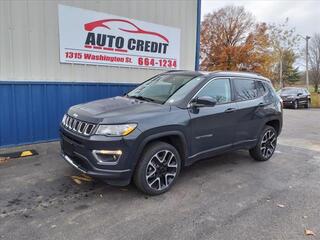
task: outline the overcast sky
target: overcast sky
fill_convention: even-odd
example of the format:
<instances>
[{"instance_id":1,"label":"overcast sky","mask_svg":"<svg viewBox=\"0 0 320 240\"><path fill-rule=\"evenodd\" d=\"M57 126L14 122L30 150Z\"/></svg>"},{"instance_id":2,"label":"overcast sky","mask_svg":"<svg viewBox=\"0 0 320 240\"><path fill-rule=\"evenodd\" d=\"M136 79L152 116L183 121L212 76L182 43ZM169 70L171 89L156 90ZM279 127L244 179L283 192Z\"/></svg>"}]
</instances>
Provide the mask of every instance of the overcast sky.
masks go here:
<instances>
[{"instance_id":1,"label":"overcast sky","mask_svg":"<svg viewBox=\"0 0 320 240\"><path fill-rule=\"evenodd\" d=\"M202 16L216 9L218 9L228 5L244 6L246 10L250 11L255 17L259 21L263 21L269 23L281 23L285 21L286 17L290 18L289 19L289 25L296 28L297 33L304 35L311 35L316 32L320 32L320 0L255 0L257 1L249 0L202 0Z\"/></svg>"}]
</instances>

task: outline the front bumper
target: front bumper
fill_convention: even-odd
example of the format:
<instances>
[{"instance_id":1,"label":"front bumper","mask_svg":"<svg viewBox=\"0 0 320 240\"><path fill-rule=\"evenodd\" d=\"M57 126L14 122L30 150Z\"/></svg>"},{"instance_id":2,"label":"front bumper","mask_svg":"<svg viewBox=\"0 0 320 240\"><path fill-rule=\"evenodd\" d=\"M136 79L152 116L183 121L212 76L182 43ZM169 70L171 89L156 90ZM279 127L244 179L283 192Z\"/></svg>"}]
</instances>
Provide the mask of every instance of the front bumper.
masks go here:
<instances>
[{"instance_id":1,"label":"front bumper","mask_svg":"<svg viewBox=\"0 0 320 240\"><path fill-rule=\"evenodd\" d=\"M63 153L61 153L61 155L64 159L67 162L72 166L81 172L91 176L104 179L108 182L110 182L114 184L115 185L125 185L129 184L131 177L131 171L130 169L124 170L105 170L101 171L97 170L89 170L82 167L77 160L72 159L67 155Z\"/></svg>"},{"instance_id":2,"label":"front bumper","mask_svg":"<svg viewBox=\"0 0 320 240\"><path fill-rule=\"evenodd\" d=\"M283 105L286 106L293 106L294 105L294 101L296 100L283 100Z\"/></svg>"},{"instance_id":3,"label":"front bumper","mask_svg":"<svg viewBox=\"0 0 320 240\"><path fill-rule=\"evenodd\" d=\"M132 175L132 170L134 167L134 159L131 157L135 155L134 149L136 149L136 143L135 138L138 133L136 133L126 139L119 137L113 138L102 136L94 136L86 137L78 135L62 127L61 126L60 133L61 154L65 161L78 170L90 176L100 178L110 184L124 186L130 183ZM101 165L98 160L96 155L94 153L95 150L121 150L122 154L118 160L113 164L105 164Z\"/></svg>"}]
</instances>

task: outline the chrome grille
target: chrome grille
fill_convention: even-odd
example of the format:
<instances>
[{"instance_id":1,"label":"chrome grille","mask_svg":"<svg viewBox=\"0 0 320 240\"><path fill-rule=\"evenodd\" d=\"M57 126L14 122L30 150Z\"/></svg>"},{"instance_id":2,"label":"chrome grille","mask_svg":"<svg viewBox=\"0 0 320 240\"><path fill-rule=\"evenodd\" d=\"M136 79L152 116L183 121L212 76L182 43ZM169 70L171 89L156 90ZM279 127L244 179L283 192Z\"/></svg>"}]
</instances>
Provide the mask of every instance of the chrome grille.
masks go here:
<instances>
[{"instance_id":1,"label":"chrome grille","mask_svg":"<svg viewBox=\"0 0 320 240\"><path fill-rule=\"evenodd\" d=\"M65 115L62 121L62 124L65 128L74 132L76 132L83 135L88 136L92 134L94 130L96 125L94 124L85 122L69 116L70 115Z\"/></svg>"}]
</instances>

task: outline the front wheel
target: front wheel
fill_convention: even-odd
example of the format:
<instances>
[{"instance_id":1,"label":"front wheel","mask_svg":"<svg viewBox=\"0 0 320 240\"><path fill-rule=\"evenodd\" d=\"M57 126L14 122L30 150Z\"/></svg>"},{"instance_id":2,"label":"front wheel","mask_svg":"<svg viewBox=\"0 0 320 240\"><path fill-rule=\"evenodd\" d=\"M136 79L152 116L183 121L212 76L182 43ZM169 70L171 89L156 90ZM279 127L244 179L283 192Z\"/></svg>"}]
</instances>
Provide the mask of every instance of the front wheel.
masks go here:
<instances>
[{"instance_id":1,"label":"front wheel","mask_svg":"<svg viewBox=\"0 0 320 240\"><path fill-rule=\"evenodd\" d=\"M265 126L258 140L258 141L257 145L253 148L249 150L250 154L255 160L260 161L265 161L269 160L272 156L276 148L277 140L277 133L273 127L271 126Z\"/></svg>"},{"instance_id":2,"label":"front wheel","mask_svg":"<svg viewBox=\"0 0 320 240\"><path fill-rule=\"evenodd\" d=\"M149 195L158 195L163 193L167 191L171 188L178 176L180 172L181 166L181 160L178 151L171 145L167 143L158 141L147 146L144 153L141 158L135 171L134 178L135 185L143 192Z\"/></svg>"},{"instance_id":3,"label":"front wheel","mask_svg":"<svg viewBox=\"0 0 320 240\"><path fill-rule=\"evenodd\" d=\"M304 107L306 108L310 108L311 102L310 104L310 100L308 100Z\"/></svg>"}]
</instances>

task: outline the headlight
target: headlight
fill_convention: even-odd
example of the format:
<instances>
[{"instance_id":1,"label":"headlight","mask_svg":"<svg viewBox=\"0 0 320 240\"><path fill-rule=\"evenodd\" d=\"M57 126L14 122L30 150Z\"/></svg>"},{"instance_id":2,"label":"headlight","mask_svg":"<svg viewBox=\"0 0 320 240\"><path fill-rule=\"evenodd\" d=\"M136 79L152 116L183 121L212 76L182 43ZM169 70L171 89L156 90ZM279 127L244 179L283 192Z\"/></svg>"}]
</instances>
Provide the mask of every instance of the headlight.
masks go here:
<instances>
[{"instance_id":1,"label":"headlight","mask_svg":"<svg viewBox=\"0 0 320 240\"><path fill-rule=\"evenodd\" d=\"M97 135L116 136L125 136L131 133L137 126L137 124L123 124L119 125L99 125L99 126L96 132Z\"/></svg>"}]
</instances>

